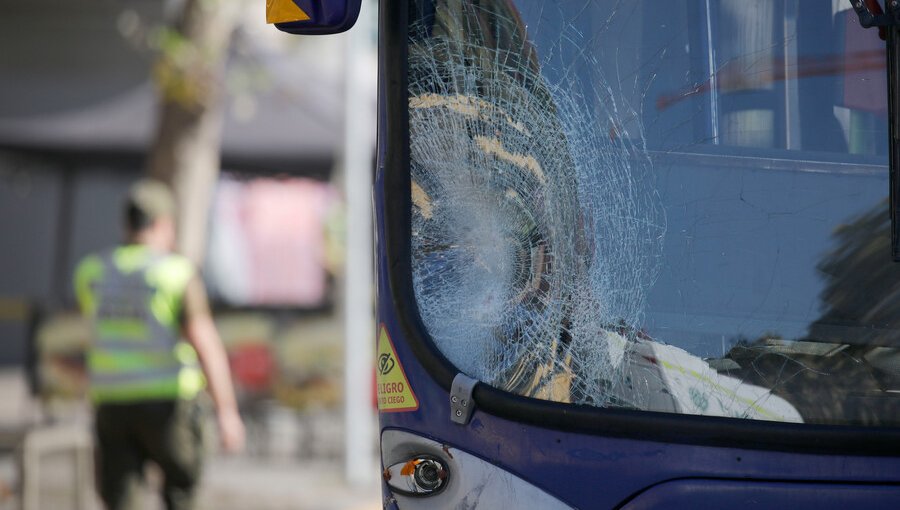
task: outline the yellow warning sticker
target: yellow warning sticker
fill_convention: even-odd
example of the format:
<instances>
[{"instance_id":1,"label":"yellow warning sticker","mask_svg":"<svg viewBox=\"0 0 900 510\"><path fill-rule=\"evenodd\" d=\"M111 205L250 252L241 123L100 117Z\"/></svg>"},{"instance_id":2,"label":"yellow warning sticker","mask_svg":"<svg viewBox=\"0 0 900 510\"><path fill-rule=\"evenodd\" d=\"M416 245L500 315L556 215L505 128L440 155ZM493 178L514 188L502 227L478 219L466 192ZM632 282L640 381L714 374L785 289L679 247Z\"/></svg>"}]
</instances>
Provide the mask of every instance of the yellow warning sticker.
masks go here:
<instances>
[{"instance_id":1,"label":"yellow warning sticker","mask_svg":"<svg viewBox=\"0 0 900 510\"><path fill-rule=\"evenodd\" d=\"M266 0L266 23L270 24L275 23L282 23L298 21L305 21L310 19L310 16L296 5L292 0Z\"/></svg>"},{"instance_id":2,"label":"yellow warning sticker","mask_svg":"<svg viewBox=\"0 0 900 510\"><path fill-rule=\"evenodd\" d=\"M396 354L395 349L383 323L380 328L376 364L376 377L378 407L381 412L397 412L414 411L418 409L419 403L410 386L408 380Z\"/></svg>"}]
</instances>

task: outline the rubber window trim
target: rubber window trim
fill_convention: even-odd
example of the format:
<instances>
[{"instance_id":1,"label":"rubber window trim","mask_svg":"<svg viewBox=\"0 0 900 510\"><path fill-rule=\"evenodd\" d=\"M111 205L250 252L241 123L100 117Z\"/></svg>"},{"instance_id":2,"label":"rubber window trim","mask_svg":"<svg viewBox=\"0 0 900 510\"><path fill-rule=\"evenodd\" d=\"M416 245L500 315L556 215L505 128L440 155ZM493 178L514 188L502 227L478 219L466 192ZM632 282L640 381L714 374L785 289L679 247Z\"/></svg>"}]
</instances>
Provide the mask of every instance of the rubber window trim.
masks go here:
<instances>
[{"instance_id":1,"label":"rubber window trim","mask_svg":"<svg viewBox=\"0 0 900 510\"><path fill-rule=\"evenodd\" d=\"M852 426L795 424L585 406L533 399L480 384L474 390L473 397L480 410L495 416L529 425L569 432L661 442L757 450L843 455L882 456L900 456L900 427L881 428ZM397 0L391 3L381 2L379 21L381 97L385 100L382 110L385 131L379 139L387 145L381 165L384 181L383 215L390 295L406 340L418 361L437 383L448 393L454 376L459 372L440 351L430 338L420 316L413 290L411 256L411 211L407 73L408 51L408 20L412 5L409 0Z\"/></svg>"}]
</instances>

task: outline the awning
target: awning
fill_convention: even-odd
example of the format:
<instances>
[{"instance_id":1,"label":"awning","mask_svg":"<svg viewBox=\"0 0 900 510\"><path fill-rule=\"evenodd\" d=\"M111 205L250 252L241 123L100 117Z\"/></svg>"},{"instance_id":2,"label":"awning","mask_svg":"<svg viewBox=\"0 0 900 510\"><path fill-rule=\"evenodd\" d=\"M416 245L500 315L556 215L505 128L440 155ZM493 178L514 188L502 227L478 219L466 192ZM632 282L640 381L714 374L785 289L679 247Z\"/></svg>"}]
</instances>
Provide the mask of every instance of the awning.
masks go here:
<instances>
[{"instance_id":1,"label":"awning","mask_svg":"<svg viewBox=\"0 0 900 510\"><path fill-rule=\"evenodd\" d=\"M0 48L0 133L0 147L83 153L143 153L150 143L156 120L157 100L149 74L153 57L145 42L150 29L160 23L164 14L160 2L136 0L116 2L78 2L74 5L60 0L37 0L26 2L0 1ZM230 76L242 78L230 81L223 144L225 166L231 161L248 166L279 165L279 170L303 173L306 166L331 166L340 145L342 133L343 76L332 60L340 61L342 44L334 39L294 41L265 25L261 8L258 19L247 19L236 37L236 47L229 62Z\"/></svg>"}]
</instances>

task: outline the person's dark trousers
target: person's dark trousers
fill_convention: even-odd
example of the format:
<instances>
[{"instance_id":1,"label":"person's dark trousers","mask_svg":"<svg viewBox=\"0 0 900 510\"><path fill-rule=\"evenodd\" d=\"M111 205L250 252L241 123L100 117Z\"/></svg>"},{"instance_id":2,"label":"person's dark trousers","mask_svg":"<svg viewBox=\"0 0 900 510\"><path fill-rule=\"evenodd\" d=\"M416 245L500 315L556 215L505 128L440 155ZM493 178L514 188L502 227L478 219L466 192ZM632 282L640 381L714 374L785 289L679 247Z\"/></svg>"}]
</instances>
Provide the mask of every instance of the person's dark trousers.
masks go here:
<instances>
[{"instance_id":1,"label":"person's dark trousers","mask_svg":"<svg viewBox=\"0 0 900 510\"><path fill-rule=\"evenodd\" d=\"M133 403L102 404L96 407L95 425L96 429L96 470L98 491L108 510L129 510L142 507L138 499L143 481L145 464L149 461L159 465L164 477L163 498L168 510L190 510L194 508L195 495L203 459L203 415L200 404L195 400L176 400Z\"/></svg>"}]
</instances>

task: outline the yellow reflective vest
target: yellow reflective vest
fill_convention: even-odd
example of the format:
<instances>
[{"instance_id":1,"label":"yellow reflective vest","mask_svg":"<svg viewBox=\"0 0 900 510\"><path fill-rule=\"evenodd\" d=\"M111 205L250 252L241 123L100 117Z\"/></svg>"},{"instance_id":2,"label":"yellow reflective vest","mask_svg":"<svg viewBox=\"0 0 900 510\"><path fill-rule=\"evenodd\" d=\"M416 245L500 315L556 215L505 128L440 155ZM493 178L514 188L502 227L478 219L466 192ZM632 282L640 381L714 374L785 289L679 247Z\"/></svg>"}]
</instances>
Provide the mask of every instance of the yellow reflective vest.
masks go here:
<instances>
[{"instance_id":1,"label":"yellow reflective vest","mask_svg":"<svg viewBox=\"0 0 900 510\"><path fill-rule=\"evenodd\" d=\"M76 269L74 283L76 297L83 314L92 321L95 336L87 356L91 398L96 403L127 402L194 398L206 384L193 347L180 339L184 292L195 273L192 263L180 255L157 253L142 245L129 245L116 248L106 253L86 257Z\"/></svg>"}]
</instances>

